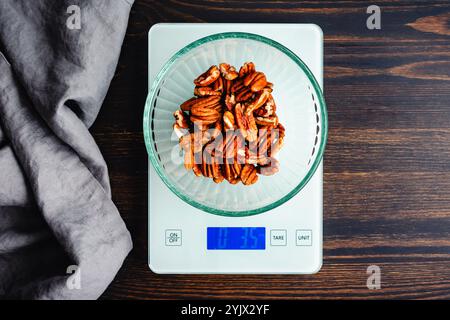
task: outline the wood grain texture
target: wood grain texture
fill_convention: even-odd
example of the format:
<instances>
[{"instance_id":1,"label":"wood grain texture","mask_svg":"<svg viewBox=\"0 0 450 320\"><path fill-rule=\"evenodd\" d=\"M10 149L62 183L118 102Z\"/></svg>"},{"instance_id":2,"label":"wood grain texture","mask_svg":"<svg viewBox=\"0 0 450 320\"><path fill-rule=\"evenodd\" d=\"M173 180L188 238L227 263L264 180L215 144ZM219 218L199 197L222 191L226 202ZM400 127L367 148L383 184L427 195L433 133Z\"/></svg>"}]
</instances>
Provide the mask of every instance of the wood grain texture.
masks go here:
<instances>
[{"instance_id":1,"label":"wood grain texture","mask_svg":"<svg viewBox=\"0 0 450 320\"><path fill-rule=\"evenodd\" d=\"M450 5L449 1L376 1L382 11L382 30L366 29L366 8L373 2L353 1L211 1L187 0L163 1L137 0L133 7L118 69L99 117L92 130L109 166L114 200L133 236L134 248L114 281L101 298L107 299L216 298L299 298L384 298L450 298ZM152 25L159 22L265 22L316 23L323 28L325 39L325 73L324 86L329 115L329 136L324 165L324 264L322 270L314 276L166 275L155 275L147 268L147 160L142 135L142 114L147 91L147 32ZM368 290L366 286L366 268L372 264L380 265L382 272L382 290Z\"/></svg>"}]
</instances>

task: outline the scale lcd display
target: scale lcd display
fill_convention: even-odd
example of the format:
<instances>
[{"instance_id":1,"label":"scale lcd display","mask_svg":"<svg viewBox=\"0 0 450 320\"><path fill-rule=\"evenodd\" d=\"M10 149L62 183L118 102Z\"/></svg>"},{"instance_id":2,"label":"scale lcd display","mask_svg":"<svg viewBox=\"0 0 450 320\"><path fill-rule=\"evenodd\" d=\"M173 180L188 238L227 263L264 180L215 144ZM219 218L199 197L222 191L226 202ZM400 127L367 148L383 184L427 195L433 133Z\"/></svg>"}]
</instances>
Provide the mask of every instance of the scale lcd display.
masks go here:
<instances>
[{"instance_id":1,"label":"scale lcd display","mask_svg":"<svg viewBox=\"0 0 450 320\"><path fill-rule=\"evenodd\" d=\"M265 227L207 227L207 250L265 250L266 246L266 232Z\"/></svg>"}]
</instances>

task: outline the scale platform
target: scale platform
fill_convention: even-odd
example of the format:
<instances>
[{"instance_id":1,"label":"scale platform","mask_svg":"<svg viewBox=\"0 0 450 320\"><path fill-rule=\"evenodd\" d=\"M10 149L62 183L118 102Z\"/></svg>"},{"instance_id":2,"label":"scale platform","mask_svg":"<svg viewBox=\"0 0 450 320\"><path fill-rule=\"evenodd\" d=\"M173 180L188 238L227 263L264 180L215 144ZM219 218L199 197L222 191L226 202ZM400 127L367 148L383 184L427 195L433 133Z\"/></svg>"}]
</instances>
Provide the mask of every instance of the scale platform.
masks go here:
<instances>
[{"instance_id":1,"label":"scale platform","mask_svg":"<svg viewBox=\"0 0 450 320\"><path fill-rule=\"evenodd\" d=\"M257 215L246 217L227 217L210 214L196 208L184 202L169 190L149 162L149 256L149 267L153 272L161 274L311 274L320 271L322 260L323 164L319 165L314 175L306 186L294 197L279 207ZM308 66L313 73L321 87L323 86L323 36L320 28L312 24L203 24L167 23L154 25L149 32L149 57L148 78L150 87L159 71L168 59L179 50L195 40L213 34L224 32L247 32L261 35L272 39L284 45L298 55ZM230 240L225 243L221 240L225 236Z\"/></svg>"}]
</instances>

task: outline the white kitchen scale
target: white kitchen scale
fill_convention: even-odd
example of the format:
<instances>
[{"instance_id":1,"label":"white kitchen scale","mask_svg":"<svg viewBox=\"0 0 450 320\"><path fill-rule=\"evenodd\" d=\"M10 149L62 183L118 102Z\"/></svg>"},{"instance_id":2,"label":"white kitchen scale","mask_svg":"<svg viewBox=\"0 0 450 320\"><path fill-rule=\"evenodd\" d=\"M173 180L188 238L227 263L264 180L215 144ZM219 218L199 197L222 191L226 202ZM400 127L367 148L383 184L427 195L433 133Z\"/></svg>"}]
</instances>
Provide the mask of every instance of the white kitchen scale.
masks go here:
<instances>
[{"instance_id":1,"label":"white kitchen scale","mask_svg":"<svg viewBox=\"0 0 450 320\"><path fill-rule=\"evenodd\" d=\"M295 196L279 207L257 215L245 217L229 217L214 215L193 207L179 198L168 189L149 161L149 267L153 272L161 274L311 274L320 271L322 261L323 167L321 163L307 185ZM320 28L312 24L198 24L170 23L154 25L149 32L149 62L148 73L149 89L160 70L167 60L179 50L195 40L213 34L232 31L258 34L272 39L284 45L301 58L310 69L321 87L323 86L323 36ZM250 235L254 238L258 238L258 244L250 250L230 246L226 247L217 242L217 236L225 232L236 243L245 236Z\"/></svg>"}]
</instances>

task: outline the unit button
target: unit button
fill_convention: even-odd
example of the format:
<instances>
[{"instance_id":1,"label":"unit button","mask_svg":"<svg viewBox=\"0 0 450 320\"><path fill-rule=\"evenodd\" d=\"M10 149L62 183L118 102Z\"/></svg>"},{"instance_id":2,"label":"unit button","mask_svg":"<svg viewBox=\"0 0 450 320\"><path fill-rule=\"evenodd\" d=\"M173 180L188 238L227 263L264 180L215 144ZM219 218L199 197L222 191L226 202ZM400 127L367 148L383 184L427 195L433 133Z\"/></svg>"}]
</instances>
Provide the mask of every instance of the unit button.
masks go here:
<instances>
[{"instance_id":1,"label":"unit button","mask_svg":"<svg viewBox=\"0 0 450 320\"><path fill-rule=\"evenodd\" d=\"M312 244L312 230L296 230L296 245L299 246L311 246Z\"/></svg>"},{"instance_id":2,"label":"unit button","mask_svg":"<svg viewBox=\"0 0 450 320\"><path fill-rule=\"evenodd\" d=\"M286 246L287 244L287 230L275 229L270 231L270 242L271 246Z\"/></svg>"},{"instance_id":3,"label":"unit button","mask_svg":"<svg viewBox=\"0 0 450 320\"><path fill-rule=\"evenodd\" d=\"M169 229L165 231L165 245L168 246L181 246L182 244L182 231L178 229Z\"/></svg>"}]
</instances>

